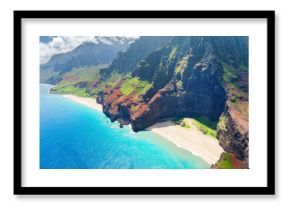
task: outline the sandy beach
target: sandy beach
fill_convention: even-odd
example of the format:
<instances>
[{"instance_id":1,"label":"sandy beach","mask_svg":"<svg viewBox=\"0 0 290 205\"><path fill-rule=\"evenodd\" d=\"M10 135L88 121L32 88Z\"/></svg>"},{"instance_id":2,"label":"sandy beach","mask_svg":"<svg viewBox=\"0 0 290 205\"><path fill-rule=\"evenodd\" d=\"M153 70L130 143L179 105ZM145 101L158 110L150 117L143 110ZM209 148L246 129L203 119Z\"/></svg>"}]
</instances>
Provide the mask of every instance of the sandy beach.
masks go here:
<instances>
[{"instance_id":1,"label":"sandy beach","mask_svg":"<svg viewBox=\"0 0 290 205\"><path fill-rule=\"evenodd\" d=\"M184 128L178 125L177 125L170 121L166 121L157 123L152 126L148 127L147 130L151 131L159 135L165 139L173 143L177 146L191 152L191 153L204 159L207 163L211 165L216 163L219 159L222 152L225 152L219 144L218 140L204 134L197 128L191 124L189 128ZM100 111L102 111L102 105L97 103L94 99L90 98L80 97L72 95L65 95L63 96L72 100Z\"/></svg>"},{"instance_id":2,"label":"sandy beach","mask_svg":"<svg viewBox=\"0 0 290 205\"><path fill-rule=\"evenodd\" d=\"M74 95L63 95L63 96L72 100L79 103L95 109L99 111L102 111L102 105L97 103L95 99L83 97L79 97Z\"/></svg>"},{"instance_id":3,"label":"sandy beach","mask_svg":"<svg viewBox=\"0 0 290 205\"><path fill-rule=\"evenodd\" d=\"M189 151L193 154L198 156L205 160L205 161L211 165L216 163L219 160L220 156L224 151L222 147L219 144L218 140L210 136L204 134L197 128L193 125L189 128L184 128L177 125L170 121L163 122L157 123L146 129L153 132L159 135L175 144L179 147Z\"/></svg>"}]
</instances>

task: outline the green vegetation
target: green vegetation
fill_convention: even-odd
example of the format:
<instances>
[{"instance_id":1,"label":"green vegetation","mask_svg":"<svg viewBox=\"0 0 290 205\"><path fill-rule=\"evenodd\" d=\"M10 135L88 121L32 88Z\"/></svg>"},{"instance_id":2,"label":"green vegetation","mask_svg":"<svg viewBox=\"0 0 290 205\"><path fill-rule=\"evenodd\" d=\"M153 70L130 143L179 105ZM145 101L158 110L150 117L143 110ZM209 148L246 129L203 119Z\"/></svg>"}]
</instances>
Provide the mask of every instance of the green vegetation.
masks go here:
<instances>
[{"instance_id":1,"label":"green vegetation","mask_svg":"<svg viewBox=\"0 0 290 205\"><path fill-rule=\"evenodd\" d=\"M233 82L233 80L237 79L237 70L231 66L225 63L222 63L222 65L224 69L223 72L224 70L223 77L224 81L227 83Z\"/></svg>"},{"instance_id":2,"label":"green vegetation","mask_svg":"<svg viewBox=\"0 0 290 205\"><path fill-rule=\"evenodd\" d=\"M88 97L94 95L91 91L90 85L99 77L99 70L107 67L107 65L100 65L96 66L92 66L75 68L71 71L68 72L64 74L61 81L55 86L51 89L51 92L55 93L64 94L73 94L82 97Z\"/></svg>"},{"instance_id":3,"label":"green vegetation","mask_svg":"<svg viewBox=\"0 0 290 205\"><path fill-rule=\"evenodd\" d=\"M231 100L234 101L236 100L235 97L243 97L248 94L243 91L242 90L241 86L243 83L244 82L240 82L240 78L239 75L248 72L247 67L242 65L239 65L238 68L234 68L234 67L228 64L222 62L223 68L223 79L226 84L226 86L231 94L234 96Z\"/></svg>"},{"instance_id":4,"label":"green vegetation","mask_svg":"<svg viewBox=\"0 0 290 205\"><path fill-rule=\"evenodd\" d=\"M224 152L221 156L220 160L217 163L217 167L221 169L232 169L233 167L232 158L231 160L231 155L230 153L226 153Z\"/></svg>"},{"instance_id":5,"label":"green vegetation","mask_svg":"<svg viewBox=\"0 0 290 205\"><path fill-rule=\"evenodd\" d=\"M174 47L169 55L169 60L173 59L175 57L177 49L177 47Z\"/></svg>"},{"instance_id":6,"label":"green vegetation","mask_svg":"<svg viewBox=\"0 0 290 205\"><path fill-rule=\"evenodd\" d=\"M195 117L197 118L193 118L192 121L193 125L194 125L205 134L208 135L212 136L212 137L216 138L216 131L217 123L216 121L212 121L210 120L206 117Z\"/></svg>"},{"instance_id":7,"label":"green vegetation","mask_svg":"<svg viewBox=\"0 0 290 205\"><path fill-rule=\"evenodd\" d=\"M87 97L91 96L87 93L85 88L74 87L73 85L69 84L61 84L57 85L51 89L52 94L53 93L64 94L71 94L76 95L82 97Z\"/></svg>"},{"instance_id":8,"label":"green vegetation","mask_svg":"<svg viewBox=\"0 0 290 205\"><path fill-rule=\"evenodd\" d=\"M98 66L94 66L84 67L75 68L71 71L64 74L63 81L69 81L73 82L88 81L88 82L92 81L98 77L99 70L106 67L106 65L102 65Z\"/></svg>"},{"instance_id":9,"label":"green vegetation","mask_svg":"<svg viewBox=\"0 0 290 205\"><path fill-rule=\"evenodd\" d=\"M189 129L190 127L190 125L186 119L187 118L180 118L182 119L177 119L173 120L174 123L181 126L182 127Z\"/></svg>"},{"instance_id":10,"label":"green vegetation","mask_svg":"<svg viewBox=\"0 0 290 205\"><path fill-rule=\"evenodd\" d=\"M122 77L122 75L116 72L112 72L110 76L110 77L105 80L98 83L96 87L90 90L90 93L93 95L97 95L100 91L104 90L107 86L114 87L117 83L121 81Z\"/></svg>"},{"instance_id":11,"label":"green vegetation","mask_svg":"<svg viewBox=\"0 0 290 205\"><path fill-rule=\"evenodd\" d=\"M225 86L227 91L228 99L227 104L228 102L228 106L237 111L240 113L240 117L246 119L248 118L248 94L247 89L244 88L248 85L245 79L243 82L243 78L240 76L248 75L246 74L248 71L248 67L241 64L240 64L235 68L226 63L222 63L224 70L223 78L225 83ZM220 118L219 127L222 129L226 129L225 124L226 124L226 120L225 116L222 115Z\"/></svg>"},{"instance_id":12,"label":"green vegetation","mask_svg":"<svg viewBox=\"0 0 290 205\"><path fill-rule=\"evenodd\" d=\"M188 59L189 56L184 56L184 57L180 59L178 63L176 69L175 67L175 71L176 75L178 73L183 73L184 70L187 65Z\"/></svg>"},{"instance_id":13,"label":"green vegetation","mask_svg":"<svg viewBox=\"0 0 290 205\"><path fill-rule=\"evenodd\" d=\"M140 108L140 105L133 105L130 107L131 111L135 112L136 111Z\"/></svg>"},{"instance_id":14,"label":"green vegetation","mask_svg":"<svg viewBox=\"0 0 290 205\"><path fill-rule=\"evenodd\" d=\"M249 94L245 92L238 88L237 85L236 85L233 83L228 83L226 86L227 89L232 97L241 98L246 98L248 95ZM233 98L233 99L230 100L233 101L238 100L236 99Z\"/></svg>"},{"instance_id":15,"label":"green vegetation","mask_svg":"<svg viewBox=\"0 0 290 205\"><path fill-rule=\"evenodd\" d=\"M183 89L183 84L181 80L180 80L176 82L176 87L181 90Z\"/></svg>"},{"instance_id":16,"label":"green vegetation","mask_svg":"<svg viewBox=\"0 0 290 205\"><path fill-rule=\"evenodd\" d=\"M198 117L194 118L181 118L175 119L172 121L176 124L188 129L192 127L190 126L192 125L196 127L205 134L213 137L216 138L216 131L217 123L218 122L209 120L207 117ZM191 122L192 124L190 124Z\"/></svg>"},{"instance_id":17,"label":"green vegetation","mask_svg":"<svg viewBox=\"0 0 290 205\"><path fill-rule=\"evenodd\" d=\"M145 93L153 86L147 81L143 81L138 78L139 77L133 77L135 78L130 78L124 81L121 86L121 93L125 95L131 95L129 94L133 93L137 95L140 95Z\"/></svg>"},{"instance_id":18,"label":"green vegetation","mask_svg":"<svg viewBox=\"0 0 290 205\"><path fill-rule=\"evenodd\" d=\"M248 72L248 66L242 65L240 65L240 70L246 72Z\"/></svg>"},{"instance_id":19,"label":"green vegetation","mask_svg":"<svg viewBox=\"0 0 290 205\"><path fill-rule=\"evenodd\" d=\"M41 70L40 75L40 82L54 83L59 81L61 78L61 77L60 73L55 71L52 69L44 69L46 70Z\"/></svg>"},{"instance_id":20,"label":"green vegetation","mask_svg":"<svg viewBox=\"0 0 290 205\"><path fill-rule=\"evenodd\" d=\"M218 125L220 129L225 130L226 130L226 116L223 114L222 114L219 119Z\"/></svg>"},{"instance_id":21,"label":"green vegetation","mask_svg":"<svg viewBox=\"0 0 290 205\"><path fill-rule=\"evenodd\" d=\"M195 117L194 119L205 125L211 129L215 130L217 126L217 121L210 120L210 119L204 116L200 116L202 117Z\"/></svg>"}]
</instances>

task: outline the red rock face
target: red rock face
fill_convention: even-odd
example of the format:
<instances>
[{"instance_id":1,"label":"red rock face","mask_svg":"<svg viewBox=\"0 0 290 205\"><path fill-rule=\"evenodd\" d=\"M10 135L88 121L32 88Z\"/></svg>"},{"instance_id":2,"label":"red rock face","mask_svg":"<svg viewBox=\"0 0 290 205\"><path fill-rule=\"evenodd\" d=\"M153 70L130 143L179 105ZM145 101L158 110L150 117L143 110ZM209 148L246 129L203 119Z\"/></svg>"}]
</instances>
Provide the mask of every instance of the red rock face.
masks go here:
<instances>
[{"instance_id":1,"label":"red rock face","mask_svg":"<svg viewBox=\"0 0 290 205\"><path fill-rule=\"evenodd\" d=\"M235 107L235 106L228 102L227 104L227 108L223 114L224 118L222 124L220 121L217 128L217 138L220 144L226 152L232 153L236 160L233 157L232 161L237 163L235 166L239 166L238 163L243 168L248 168L249 137L248 135L249 131L248 124L248 102L239 102L239 108L247 109L243 113Z\"/></svg>"},{"instance_id":2,"label":"red rock face","mask_svg":"<svg viewBox=\"0 0 290 205\"><path fill-rule=\"evenodd\" d=\"M132 64L132 55L139 58L135 52L130 53L130 57L120 57L119 61L114 61L109 69L103 71L108 73L104 77L109 76L113 70L119 70L121 75L130 70L132 77L137 77L148 82L153 86L144 94L139 96L132 94L127 96L122 94L120 89L122 80L115 86L107 86L98 96L97 101L103 105L104 113L113 121L117 120L122 124L131 124L134 131L139 131L156 123L159 119L181 117L189 117L204 116L214 121L218 121L221 115L224 115L223 125L220 124L217 131L217 137L220 141L221 146L231 155L231 159L234 168L248 168L248 72L246 68L248 65L248 53L247 38L235 39L226 37L222 39L218 39L215 37L200 37L196 38L180 37L172 40L172 46L178 44L178 47L165 46L147 55L147 54L134 63ZM228 76L224 75L230 69L232 75ZM97 81L92 85L98 85ZM235 72L231 70L235 68ZM230 67L223 67L226 65Z\"/></svg>"},{"instance_id":3,"label":"red rock face","mask_svg":"<svg viewBox=\"0 0 290 205\"><path fill-rule=\"evenodd\" d=\"M237 131L243 135L246 135L248 132L248 126L249 128L248 121L248 115L244 115L249 112L248 111L243 114L241 114L241 112L235 108L234 107L230 107L232 108L229 108L229 113L232 119L236 126Z\"/></svg>"},{"instance_id":4,"label":"red rock face","mask_svg":"<svg viewBox=\"0 0 290 205\"><path fill-rule=\"evenodd\" d=\"M142 116L147 110L148 112L148 105L146 104L142 104L136 112L132 113L132 120L136 120L137 119L141 117L139 116Z\"/></svg>"},{"instance_id":5,"label":"red rock face","mask_svg":"<svg viewBox=\"0 0 290 205\"><path fill-rule=\"evenodd\" d=\"M120 84L122 83L118 83L115 87L107 87L100 98L98 98L98 102L103 104L103 109L105 114L113 121L118 120L122 126L123 125L128 124L132 122L133 117L135 113L139 113L142 109L143 101L142 97L138 96L133 95L135 94L129 95L123 95L120 90Z\"/></svg>"},{"instance_id":6,"label":"red rock face","mask_svg":"<svg viewBox=\"0 0 290 205\"><path fill-rule=\"evenodd\" d=\"M160 90L159 92L158 92L153 96L149 102L149 104L152 104L160 98L161 98L162 93L161 92Z\"/></svg>"},{"instance_id":7,"label":"red rock face","mask_svg":"<svg viewBox=\"0 0 290 205\"><path fill-rule=\"evenodd\" d=\"M114 87L107 87L102 94L98 99L99 103L103 104L103 109L105 114L113 121L117 120L122 124L127 124L131 123L134 131L139 131L153 124L157 121L159 115L158 108L158 102L162 97L162 91L157 92L147 103L143 98L143 95L139 96L132 94L127 96L122 94L120 90L120 83Z\"/></svg>"},{"instance_id":8,"label":"red rock face","mask_svg":"<svg viewBox=\"0 0 290 205\"><path fill-rule=\"evenodd\" d=\"M229 167L225 167L222 165L225 159L225 154L227 153L223 153L221 156L221 157L218 162L214 165L212 165L212 168L217 169L224 169L228 168L235 169L244 169L248 168L248 166L246 162L238 159L235 154L231 153L228 153L228 154L230 157L228 161L227 159L227 163L230 163L231 166Z\"/></svg>"},{"instance_id":9,"label":"red rock face","mask_svg":"<svg viewBox=\"0 0 290 205\"><path fill-rule=\"evenodd\" d=\"M109 104L116 104L116 102L122 95L119 89L114 89L112 93L106 97L104 103Z\"/></svg>"},{"instance_id":10,"label":"red rock face","mask_svg":"<svg viewBox=\"0 0 290 205\"><path fill-rule=\"evenodd\" d=\"M233 154L232 153L231 158L233 169L239 169L246 168L248 167L244 167L244 164L241 160L237 159L235 155Z\"/></svg>"},{"instance_id":11,"label":"red rock face","mask_svg":"<svg viewBox=\"0 0 290 205\"><path fill-rule=\"evenodd\" d=\"M132 94L128 96L124 96L120 91L120 84L112 88L105 90L101 102L104 106L104 113L112 119L126 124L131 123L134 131L139 131L154 124L160 119L182 116L206 116L213 120L217 120L224 109L225 97L225 92L221 84L221 71L222 67L213 59L208 65L207 70L194 70L184 83L187 87L180 91L177 89L176 85L173 81L169 81L166 85L151 95L146 94L138 96Z\"/></svg>"}]
</instances>

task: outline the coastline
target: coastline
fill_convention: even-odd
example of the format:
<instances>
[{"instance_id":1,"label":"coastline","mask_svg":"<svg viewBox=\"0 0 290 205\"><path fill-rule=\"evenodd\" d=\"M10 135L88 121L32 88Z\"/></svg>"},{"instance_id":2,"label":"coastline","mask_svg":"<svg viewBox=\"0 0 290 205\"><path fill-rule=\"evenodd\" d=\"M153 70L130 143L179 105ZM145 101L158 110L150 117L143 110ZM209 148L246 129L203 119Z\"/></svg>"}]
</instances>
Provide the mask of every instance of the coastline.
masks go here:
<instances>
[{"instance_id":1,"label":"coastline","mask_svg":"<svg viewBox=\"0 0 290 205\"><path fill-rule=\"evenodd\" d=\"M81 97L73 95L71 95L65 94L67 95L62 95L65 97L69 99L79 103L87 106L97 110L99 111L103 111L102 109L102 105L97 103L94 99L85 97Z\"/></svg>"},{"instance_id":2,"label":"coastline","mask_svg":"<svg viewBox=\"0 0 290 205\"><path fill-rule=\"evenodd\" d=\"M189 128L184 128L177 125L170 121L166 121L164 122L159 122L147 128L147 130L151 131L157 134L167 140L175 144L175 145L188 151L195 155L200 157L204 160L210 165L214 164L219 160L220 156L224 151L220 145L218 140L210 136L204 134L193 125Z\"/></svg>"},{"instance_id":3,"label":"coastline","mask_svg":"<svg viewBox=\"0 0 290 205\"><path fill-rule=\"evenodd\" d=\"M204 134L197 128L193 125L188 128L184 128L177 125L170 121L163 122L159 122L145 129L151 131L155 133L159 136L173 143L178 147L188 151L194 155L198 156L204 160L210 165L215 164L219 160L220 156L224 151L220 145L218 140L210 136ZM67 94L62 96L79 103L95 109L102 112L102 105L97 103L94 99L85 97L80 97L73 95L69 95Z\"/></svg>"}]
</instances>

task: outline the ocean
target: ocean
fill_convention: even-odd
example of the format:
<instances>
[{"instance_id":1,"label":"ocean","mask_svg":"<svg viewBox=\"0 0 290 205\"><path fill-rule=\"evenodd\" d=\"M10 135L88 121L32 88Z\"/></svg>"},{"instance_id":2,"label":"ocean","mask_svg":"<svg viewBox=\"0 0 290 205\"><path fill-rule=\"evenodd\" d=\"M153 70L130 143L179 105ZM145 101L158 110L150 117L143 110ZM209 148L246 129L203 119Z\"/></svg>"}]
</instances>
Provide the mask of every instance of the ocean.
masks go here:
<instances>
[{"instance_id":1,"label":"ocean","mask_svg":"<svg viewBox=\"0 0 290 205\"><path fill-rule=\"evenodd\" d=\"M178 147L154 133L150 131L141 131L135 134L129 126L120 127L117 122L112 122L101 112L73 101L60 95L54 94L49 94L48 91L51 85L44 84L40 84L40 169L202 169L211 167L206 162L199 157L193 155L189 152Z\"/></svg>"}]
</instances>

